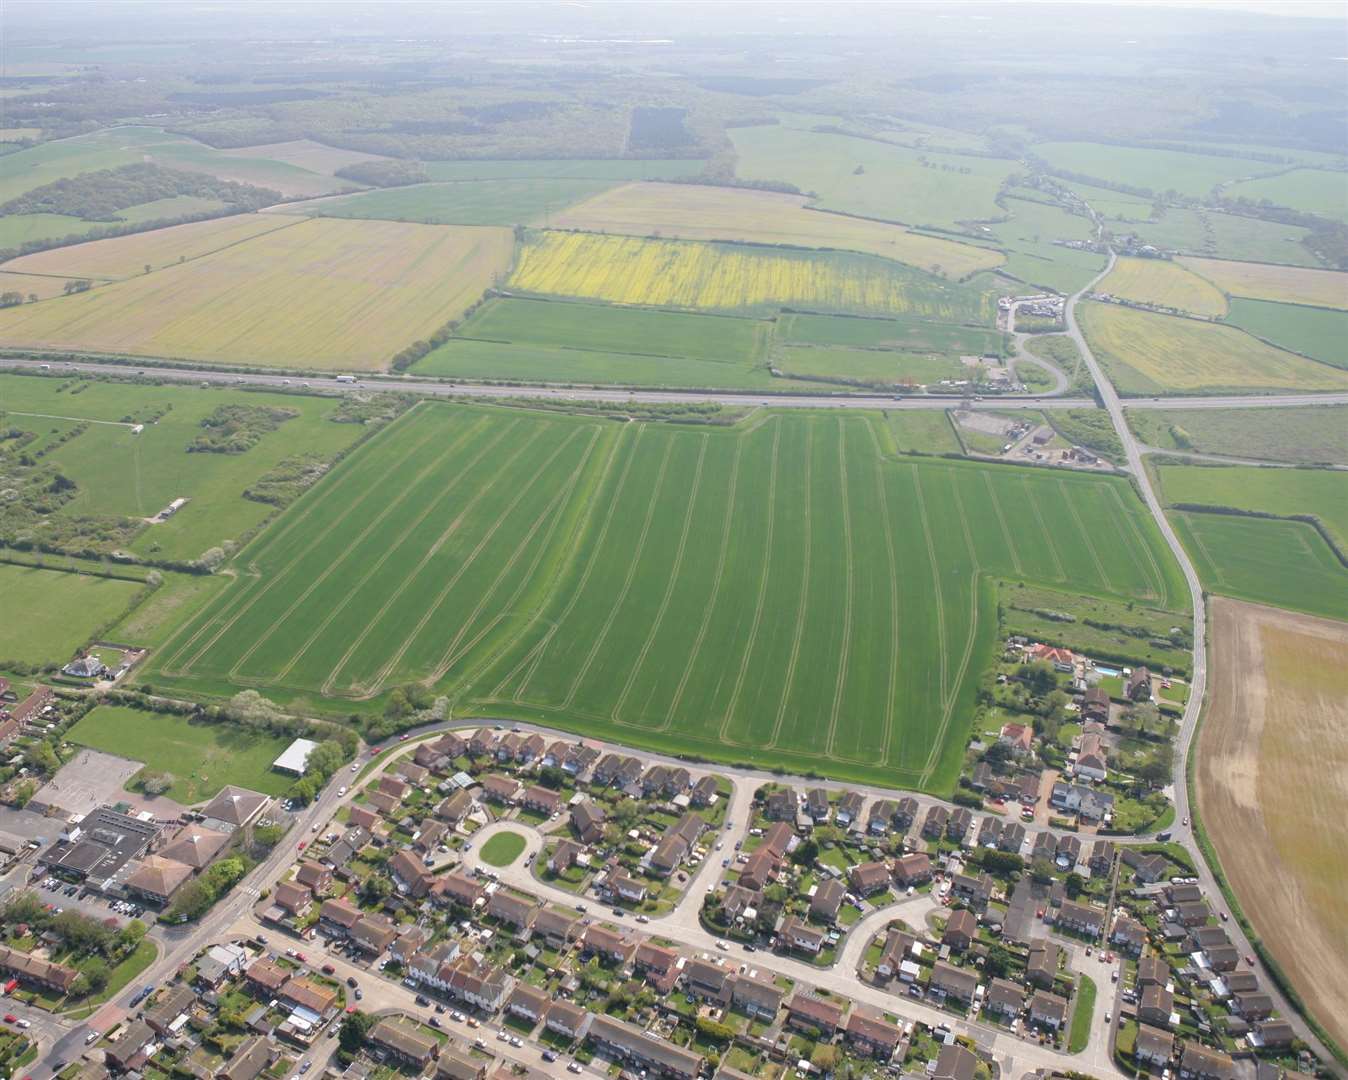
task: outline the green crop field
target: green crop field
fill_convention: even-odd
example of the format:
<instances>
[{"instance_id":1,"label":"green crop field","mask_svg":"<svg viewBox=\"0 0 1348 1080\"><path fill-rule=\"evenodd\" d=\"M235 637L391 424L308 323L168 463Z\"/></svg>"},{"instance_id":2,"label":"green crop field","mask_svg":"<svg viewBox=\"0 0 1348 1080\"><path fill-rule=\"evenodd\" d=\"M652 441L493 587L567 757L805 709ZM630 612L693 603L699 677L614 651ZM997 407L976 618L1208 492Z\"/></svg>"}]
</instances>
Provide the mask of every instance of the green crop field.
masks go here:
<instances>
[{"instance_id":1,"label":"green crop field","mask_svg":"<svg viewBox=\"0 0 1348 1080\"><path fill-rule=\"evenodd\" d=\"M133 581L118 580L77 573L0 563L0 645L0 667L11 661L29 664L65 663L98 627L119 616L132 601L142 586ZM47 561L54 567L62 564L60 557L48 556Z\"/></svg>"},{"instance_id":2,"label":"green crop field","mask_svg":"<svg viewBox=\"0 0 1348 1080\"><path fill-rule=\"evenodd\" d=\"M1207 210L1167 207L1164 217L1156 221L1148 220L1149 206L1143 206L1136 215L1141 221L1111 227L1117 233L1135 233L1146 243L1188 254L1215 258L1317 267L1323 264L1300 242L1310 233L1309 229Z\"/></svg>"},{"instance_id":3,"label":"green crop field","mask_svg":"<svg viewBox=\"0 0 1348 1080\"><path fill-rule=\"evenodd\" d=\"M238 555L235 578L172 636L146 674L156 685L223 694L242 686L338 712L379 708L386 689L416 679L448 695L456 712L536 720L642 745L948 791L959 766L975 685L995 645L994 577L1011 577L1167 607L1183 606L1184 588L1143 509L1125 484L1112 479L893 457L897 434L880 415L758 414L732 429L612 422L499 408L423 404L364 444Z\"/></svg>"},{"instance_id":4,"label":"green crop field","mask_svg":"<svg viewBox=\"0 0 1348 1080\"><path fill-rule=\"evenodd\" d=\"M1158 470L1163 498L1168 505L1192 505L1236 508L1287 517L1302 515L1316 517L1335 539L1341 550L1348 552L1348 473L1332 470L1174 465L1163 465Z\"/></svg>"},{"instance_id":5,"label":"green crop field","mask_svg":"<svg viewBox=\"0 0 1348 1080\"><path fill-rule=\"evenodd\" d=\"M462 378L631 385L758 389L780 389L792 383L772 377L763 356L768 324L748 319L578 303L499 298L483 306L460 327L455 337L429 354L413 367L415 374Z\"/></svg>"},{"instance_id":6,"label":"green crop field","mask_svg":"<svg viewBox=\"0 0 1348 1080\"><path fill-rule=\"evenodd\" d=\"M1005 351L1005 335L998 331L909 317L889 319L797 314L786 314L778 321L778 336L786 343L795 344L893 349L903 351L952 355L1003 355Z\"/></svg>"},{"instance_id":7,"label":"green crop field","mask_svg":"<svg viewBox=\"0 0 1348 1080\"><path fill-rule=\"evenodd\" d=\"M420 184L378 190L286 206L287 212L331 217L379 219L436 224L488 225L546 224L550 218L573 204L611 186L611 181L592 179L517 178Z\"/></svg>"},{"instance_id":8,"label":"green crop field","mask_svg":"<svg viewBox=\"0 0 1348 1080\"><path fill-rule=\"evenodd\" d=\"M1348 221L1348 173L1316 169L1296 169L1276 176L1234 183L1226 191L1232 197L1243 197L1255 200L1267 199L1275 204L1341 221Z\"/></svg>"},{"instance_id":9,"label":"green crop field","mask_svg":"<svg viewBox=\"0 0 1348 1080\"><path fill-rule=\"evenodd\" d=\"M212 725L176 715L153 713L119 706L99 705L82 718L65 736L72 743L144 763L151 770L171 773L176 782L165 792L166 797L187 806L210 799L225 785L235 785L272 795L282 794L294 783L294 778L272 770L271 764L292 740L285 737L274 737L221 724Z\"/></svg>"},{"instance_id":10,"label":"green crop field","mask_svg":"<svg viewBox=\"0 0 1348 1080\"><path fill-rule=\"evenodd\" d=\"M0 249L16 248L26 242L86 234L91 224L73 216L56 214L0 215Z\"/></svg>"},{"instance_id":11,"label":"green crop field","mask_svg":"<svg viewBox=\"0 0 1348 1080\"><path fill-rule=\"evenodd\" d=\"M785 376L803 376L888 385L934 383L943 380L956 380L971 378L980 369L967 367L956 357L876 349L863 349L842 347L785 345L777 353L773 362Z\"/></svg>"},{"instance_id":12,"label":"green crop field","mask_svg":"<svg viewBox=\"0 0 1348 1080\"><path fill-rule=\"evenodd\" d=\"M1180 410L1129 410L1127 415L1133 428L1143 442L1159 448L1303 464L1329 463L1348 464L1348 406L1313 406L1298 408L1269 407L1263 408Z\"/></svg>"},{"instance_id":13,"label":"green crop field","mask_svg":"<svg viewBox=\"0 0 1348 1080\"><path fill-rule=\"evenodd\" d=\"M948 412L931 410L894 410L884 413L884 423L876 426L877 435L886 451L891 454L917 453L924 454L963 454L963 449L953 429Z\"/></svg>"},{"instance_id":14,"label":"green crop field","mask_svg":"<svg viewBox=\"0 0 1348 1080\"><path fill-rule=\"evenodd\" d=\"M1302 522L1171 511L1170 518L1196 567L1205 591L1341 620L1348 620L1348 571L1313 526Z\"/></svg>"},{"instance_id":15,"label":"green crop field","mask_svg":"<svg viewBox=\"0 0 1348 1080\"><path fill-rule=\"evenodd\" d=\"M1003 216L995 201L1003 181L1018 168L1014 161L944 154L903 147L869 139L797 129L784 124L733 128L728 131L737 155L736 175L745 180L785 181L817 196L814 206L908 225L955 227L961 222Z\"/></svg>"},{"instance_id":16,"label":"green crop field","mask_svg":"<svg viewBox=\"0 0 1348 1080\"><path fill-rule=\"evenodd\" d=\"M1348 368L1348 311L1238 298L1231 301L1226 321L1278 346L1341 368Z\"/></svg>"},{"instance_id":17,"label":"green crop field","mask_svg":"<svg viewBox=\"0 0 1348 1080\"><path fill-rule=\"evenodd\" d=\"M48 452L47 458L77 485L76 496L57 512L56 518L87 515L141 518L153 516L178 497L191 500L167 521L146 526L130 546L134 554L159 559L185 561L196 559L207 549L249 531L275 512L271 505L242 498L244 490L283 459L302 451L330 459L361 435L360 425L328 421L335 404L332 399L167 385L145 387L128 384L0 374L0 400L5 408L4 424L43 435L54 427L73 428L71 421L92 421L82 433ZM219 407L236 404L290 408L300 413L241 454L187 452L188 445L202 432L201 421ZM137 435L125 421L154 417L164 413Z\"/></svg>"},{"instance_id":18,"label":"green crop field","mask_svg":"<svg viewBox=\"0 0 1348 1080\"><path fill-rule=\"evenodd\" d=\"M1033 152L1056 169L1158 192L1173 190L1185 195L1204 196L1216 185L1245 176L1274 172L1285 166L1247 159L1199 154L1180 151L1083 142L1050 142L1034 145Z\"/></svg>"},{"instance_id":19,"label":"green crop field","mask_svg":"<svg viewBox=\"0 0 1348 1080\"><path fill-rule=\"evenodd\" d=\"M992 232L1009 256L1002 270L1032 285L1052 288L1064 293L1076 292L1104 269L1106 259L1097 252L1069 248L1052 242L1056 240L1092 240L1092 228L1087 218L1069 213L1062 208L1023 198L1006 198L1004 202L1012 220L990 226Z\"/></svg>"}]
</instances>

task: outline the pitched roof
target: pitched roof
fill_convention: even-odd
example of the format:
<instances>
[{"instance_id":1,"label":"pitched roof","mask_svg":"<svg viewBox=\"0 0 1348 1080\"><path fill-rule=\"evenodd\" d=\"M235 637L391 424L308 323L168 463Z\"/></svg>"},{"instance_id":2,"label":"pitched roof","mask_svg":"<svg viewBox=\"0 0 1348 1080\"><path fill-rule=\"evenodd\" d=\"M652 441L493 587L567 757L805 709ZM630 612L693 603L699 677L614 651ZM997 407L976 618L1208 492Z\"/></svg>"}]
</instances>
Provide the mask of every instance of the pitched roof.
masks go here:
<instances>
[{"instance_id":1,"label":"pitched roof","mask_svg":"<svg viewBox=\"0 0 1348 1080\"><path fill-rule=\"evenodd\" d=\"M127 888L135 889L155 896L166 897L170 895L193 874L192 868L174 860L157 855L150 855L141 861L134 871L127 876L124 883Z\"/></svg>"},{"instance_id":2,"label":"pitched roof","mask_svg":"<svg viewBox=\"0 0 1348 1080\"><path fill-rule=\"evenodd\" d=\"M171 859L197 869L205 867L228 842L230 837L226 834L195 826L189 825L178 833L174 840L159 852L164 858Z\"/></svg>"},{"instance_id":3,"label":"pitched roof","mask_svg":"<svg viewBox=\"0 0 1348 1080\"><path fill-rule=\"evenodd\" d=\"M269 796L233 785L227 785L200 811L204 818L214 819L238 826L245 824L269 801Z\"/></svg>"}]
</instances>

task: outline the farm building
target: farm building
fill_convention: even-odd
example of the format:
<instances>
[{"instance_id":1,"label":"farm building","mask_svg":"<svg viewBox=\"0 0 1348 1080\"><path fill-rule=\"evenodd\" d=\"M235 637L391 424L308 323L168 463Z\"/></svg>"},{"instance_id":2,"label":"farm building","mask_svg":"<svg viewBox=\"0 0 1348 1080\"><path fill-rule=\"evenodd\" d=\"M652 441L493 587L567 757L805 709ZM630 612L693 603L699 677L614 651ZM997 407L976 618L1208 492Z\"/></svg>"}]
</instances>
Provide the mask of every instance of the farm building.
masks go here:
<instances>
[{"instance_id":1,"label":"farm building","mask_svg":"<svg viewBox=\"0 0 1348 1080\"><path fill-rule=\"evenodd\" d=\"M299 776L304 773L308 757L312 750L317 749L317 743L311 740L300 738L296 738L276 759L272 764L273 769L293 775Z\"/></svg>"}]
</instances>

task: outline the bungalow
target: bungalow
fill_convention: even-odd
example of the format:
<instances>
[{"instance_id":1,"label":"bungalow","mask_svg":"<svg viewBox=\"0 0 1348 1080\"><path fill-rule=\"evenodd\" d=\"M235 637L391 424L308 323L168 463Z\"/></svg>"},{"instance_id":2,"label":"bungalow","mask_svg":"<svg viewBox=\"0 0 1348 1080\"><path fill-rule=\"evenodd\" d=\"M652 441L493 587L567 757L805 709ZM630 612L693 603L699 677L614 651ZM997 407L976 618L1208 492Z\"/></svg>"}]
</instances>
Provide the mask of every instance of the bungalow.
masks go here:
<instances>
[{"instance_id":1,"label":"bungalow","mask_svg":"<svg viewBox=\"0 0 1348 1080\"><path fill-rule=\"evenodd\" d=\"M1138 1026L1134 1047L1134 1056L1144 1065L1163 1067L1169 1063L1174 1053L1174 1036L1168 1031L1143 1023Z\"/></svg>"},{"instance_id":2,"label":"bungalow","mask_svg":"<svg viewBox=\"0 0 1348 1080\"><path fill-rule=\"evenodd\" d=\"M1031 1023L1056 1032L1061 1029L1066 1020L1068 1011L1068 1001L1058 994L1038 989L1031 997L1029 1015Z\"/></svg>"},{"instance_id":3,"label":"bungalow","mask_svg":"<svg viewBox=\"0 0 1348 1080\"><path fill-rule=\"evenodd\" d=\"M783 922L779 931L779 940L787 948L815 955L819 953L826 939L825 933L812 927L793 916L788 916Z\"/></svg>"},{"instance_id":4,"label":"bungalow","mask_svg":"<svg viewBox=\"0 0 1348 1080\"><path fill-rule=\"evenodd\" d=\"M337 994L335 990L303 977L289 979L278 993L279 999L291 1008L306 1009L321 1017L327 1014L337 1003Z\"/></svg>"},{"instance_id":5,"label":"bungalow","mask_svg":"<svg viewBox=\"0 0 1348 1080\"><path fill-rule=\"evenodd\" d=\"M572 1040L583 1039L588 1031L593 1015L587 1010L565 1000L553 1000L544 1014L544 1025L547 1030Z\"/></svg>"},{"instance_id":6,"label":"bungalow","mask_svg":"<svg viewBox=\"0 0 1348 1080\"><path fill-rule=\"evenodd\" d=\"M1280 1048L1290 1046L1296 1037L1295 1031L1289 1022L1281 1020L1268 1020L1259 1022L1254 1025L1256 1039L1259 1046L1266 1048Z\"/></svg>"},{"instance_id":7,"label":"bungalow","mask_svg":"<svg viewBox=\"0 0 1348 1080\"><path fill-rule=\"evenodd\" d=\"M1132 847L1125 847L1121 855L1121 862L1133 869L1136 881L1141 884L1151 884L1160 880L1170 872L1170 862L1161 854L1144 854Z\"/></svg>"},{"instance_id":8,"label":"bungalow","mask_svg":"<svg viewBox=\"0 0 1348 1080\"><path fill-rule=\"evenodd\" d=\"M557 792L540 785L531 785L526 787L520 800L522 807L542 814L551 815L559 811L562 805L561 797Z\"/></svg>"},{"instance_id":9,"label":"bungalow","mask_svg":"<svg viewBox=\"0 0 1348 1080\"><path fill-rule=\"evenodd\" d=\"M603 1052L626 1064L633 1065L656 1077L667 1077L673 1080L693 1080L700 1075L704 1062L703 1056L677 1047L666 1040L653 1037L623 1022L601 1015L593 1019L587 1037Z\"/></svg>"},{"instance_id":10,"label":"bungalow","mask_svg":"<svg viewBox=\"0 0 1348 1080\"><path fill-rule=\"evenodd\" d=\"M734 974L729 979L732 1006L760 1021L770 1023L774 1021L786 992L767 979L751 974Z\"/></svg>"},{"instance_id":11,"label":"bungalow","mask_svg":"<svg viewBox=\"0 0 1348 1080\"><path fill-rule=\"evenodd\" d=\"M689 994L705 1000L724 1003L728 999L730 971L714 963L694 958L685 965L683 973L684 990Z\"/></svg>"},{"instance_id":12,"label":"bungalow","mask_svg":"<svg viewBox=\"0 0 1348 1080\"><path fill-rule=\"evenodd\" d=\"M1007 723L1002 726L999 733L999 742L1010 747L1014 753L1027 754L1032 751L1034 735L1032 726L1015 723Z\"/></svg>"},{"instance_id":13,"label":"bungalow","mask_svg":"<svg viewBox=\"0 0 1348 1080\"><path fill-rule=\"evenodd\" d=\"M1210 1049L1196 1042L1185 1040L1180 1058L1179 1073L1181 1080L1234 1080L1239 1074L1236 1064L1230 1056L1222 1052Z\"/></svg>"},{"instance_id":14,"label":"bungalow","mask_svg":"<svg viewBox=\"0 0 1348 1080\"><path fill-rule=\"evenodd\" d=\"M940 838L945 832L950 816L950 810L938 804L930 807L925 817L922 832L923 837L934 840Z\"/></svg>"},{"instance_id":15,"label":"bungalow","mask_svg":"<svg viewBox=\"0 0 1348 1080\"><path fill-rule=\"evenodd\" d=\"M957 951L963 951L969 948L977 938L978 926L976 917L966 909L957 909L951 913L942 937L942 943Z\"/></svg>"},{"instance_id":16,"label":"bungalow","mask_svg":"<svg viewBox=\"0 0 1348 1080\"><path fill-rule=\"evenodd\" d=\"M1055 922L1057 926L1092 938L1098 937L1104 928L1106 913L1103 909L1076 903L1072 901L1064 901L1056 916Z\"/></svg>"},{"instance_id":17,"label":"bungalow","mask_svg":"<svg viewBox=\"0 0 1348 1080\"><path fill-rule=\"evenodd\" d=\"M840 797L837 803L834 816L839 825L849 827L859 818L865 798L859 793L854 791L846 791Z\"/></svg>"},{"instance_id":18,"label":"bungalow","mask_svg":"<svg viewBox=\"0 0 1348 1080\"><path fill-rule=\"evenodd\" d=\"M1174 1002L1173 995L1164 985L1148 984L1142 988L1138 1003L1137 1012L1139 1021L1166 1028L1171 1027L1171 1015L1174 1011Z\"/></svg>"},{"instance_id":19,"label":"bungalow","mask_svg":"<svg viewBox=\"0 0 1348 1080\"><path fill-rule=\"evenodd\" d=\"M1234 945L1228 944L1209 946L1203 950L1210 966L1214 971L1224 973L1231 972L1238 967L1240 960L1240 952Z\"/></svg>"},{"instance_id":20,"label":"bungalow","mask_svg":"<svg viewBox=\"0 0 1348 1080\"><path fill-rule=\"evenodd\" d=\"M943 961L936 961L932 969L928 985L930 991L953 997L960 1001L967 1003L972 1001L979 981L978 976L975 972L955 967Z\"/></svg>"},{"instance_id":21,"label":"bungalow","mask_svg":"<svg viewBox=\"0 0 1348 1080\"><path fill-rule=\"evenodd\" d=\"M1248 1021L1264 1020L1270 1018L1273 1012L1274 1004L1270 995L1261 992L1236 994L1233 1000L1233 1008L1236 1014Z\"/></svg>"},{"instance_id":22,"label":"bungalow","mask_svg":"<svg viewBox=\"0 0 1348 1080\"><path fill-rule=\"evenodd\" d=\"M825 1039L831 1038L837 1031L842 1021L845 1011L844 1006L798 991L792 997L787 1006L787 1026L800 1031L817 1031Z\"/></svg>"},{"instance_id":23,"label":"bungalow","mask_svg":"<svg viewBox=\"0 0 1348 1080\"><path fill-rule=\"evenodd\" d=\"M831 878L826 878L818 883L810 900L809 911L810 917L831 925L836 919L846 892L846 890L839 880Z\"/></svg>"},{"instance_id":24,"label":"bungalow","mask_svg":"<svg viewBox=\"0 0 1348 1080\"><path fill-rule=\"evenodd\" d=\"M643 903L647 899L648 890L645 884L629 875L625 870L619 869L612 872L607 881L607 889L613 897L620 901L633 904Z\"/></svg>"},{"instance_id":25,"label":"bungalow","mask_svg":"<svg viewBox=\"0 0 1348 1080\"><path fill-rule=\"evenodd\" d=\"M868 814L867 829L873 835L884 835L890 832L897 812L897 802L887 799L878 799L871 804Z\"/></svg>"},{"instance_id":26,"label":"bungalow","mask_svg":"<svg viewBox=\"0 0 1348 1080\"><path fill-rule=\"evenodd\" d=\"M1138 666L1128 677L1124 686L1124 695L1130 702L1148 702L1152 700L1151 672L1144 666Z\"/></svg>"},{"instance_id":27,"label":"bungalow","mask_svg":"<svg viewBox=\"0 0 1348 1080\"><path fill-rule=\"evenodd\" d=\"M1100 782L1106 779L1108 773L1106 755L1101 736L1096 732L1084 734L1080 737L1077 757L1074 769L1076 775Z\"/></svg>"},{"instance_id":28,"label":"bungalow","mask_svg":"<svg viewBox=\"0 0 1348 1080\"><path fill-rule=\"evenodd\" d=\"M506 805L514 805L517 800L520 790L520 785L518 781L512 778L497 774L490 774L482 779L481 783L485 797L490 801Z\"/></svg>"},{"instance_id":29,"label":"bungalow","mask_svg":"<svg viewBox=\"0 0 1348 1080\"><path fill-rule=\"evenodd\" d=\"M1098 687L1091 687L1085 693L1080 708L1080 714L1084 720L1105 723L1109 721L1110 703L1109 695L1102 689Z\"/></svg>"},{"instance_id":30,"label":"bungalow","mask_svg":"<svg viewBox=\"0 0 1348 1080\"><path fill-rule=\"evenodd\" d=\"M570 823L583 843L590 844L598 843L603 837L605 817L603 809L595 802L587 800L572 805Z\"/></svg>"},{"instance_id":31,"label":"bungalow","mask_svg":"<svg viewBox=\"0 0 1348 1080\"><path fill-rule=\"evenodd\" d=\"M880 1018L863 1015L859 1010L854 1010L848 1019L845 1031L847 1041L865 1053L882 1061L888 1061L894 1054L902 1038L902 1029Z\"/></svg>"},{"instance_id":32,"label":"bungalow","mask_svg":"<svg viewBox=\"0 0 1348 1080\"><path fill-rule=\"evenodd\" d=\"M765 801L764 815L771 821L795 822L797 808L797 801L794 792L789 788L779 788L769 793Z\"/></svg>"},{"instance_id":33,"label":"bungalow","mask_svg":"<svg viewBox=\"0 0 1348 1080\"><path fill-rule=\"evenodd\" d=\"M1024 1008L1025 1000L1025 990L1017 984L1001 978L996 978L990 983L984 1006L985 1012L1008 1019L1018 1017Z\"/></svg>"},{"instance_id":34,"label":"bungalow","mask_svg":"<svg viewBox=\"0 0 1348 1080\"><path fill-rule=\"evenodd\" d=\"M827 791L823 788L816 787L807 790L805 797L805 811L816 824L823 823L828 820L832 809Z\"/></svg>"},{"instance_id":35,"label":"bungalow","mask_svg":"<svg viewBox=\"0 0 1348 1080\"><path fill-rule=\"evenodd\" d=\"M902 967L909 955L920 955L921 946L914 934L892 927L887 933L876 967L876 973L881 978L887 979L902 975Z\"/></svg>"},{"instance_id":36,"label":"bungalow","mask_svg":"<svg viewBox=\"0 0 1348 1080\"><path fill-rule=\"evenodd\" d=\"M425 1070L433 1058L438 1055L440 1044L436 1039L400 1021L390 1018L381 1020L371 1029L367 1037L372 1045L399 1063Z\"/></svg>"},{"instance_id":37,"label":"bungalow","mask_svg":"<svg viewBox=\"0 0 1348 1080\"><path fill-rule=\"evenodd\" d=\"M893 878L902 887L914 886L929 881L932 875L930 857L923 853L914 853L898 857L892 864Z\"/></svg>"},{"instance_id":38,"label":"bungalow","mask_svg":"<svg viewBox=\"0 0 1348 1080\"><path fill-rule=\"evenodd\" d=\"M887 888L891 880L890 868L885 862L874 861L851 866L848 871L848 877L853 890L863 896L870 896Z\"/></svg>"},{"instance_id":39,"label":"bungalow","mask_svg":"<svg viewBox=\"0 0 1348 1080\"><path fill-rule=\"evenodd\" d=\"M1039 939L1030 942L1027 955L1026 972L1027 981L1040 988L1052 988L1056 979L1062 951L1060 946L1052 942Z\"/></svg>"},{"instance_id":40,"label":"bungalow","mask_svg":"<svg viewBox=\"0 0 1348 1080\"><path fill-rule=\"evenodd\" d=\"M756 909L762 906L763 897L761 893L735 884L727 887L724 892L721 903L722 912L727 920L737 921L743 918L752 918L756 913Z\"/></svg>"},{"instance_id":41,"label":"bungalow","mask_svg":"<svg viewBox=\"0 0 1348 1080\"><path fill-rule=\"evenodd\" d=\"M591 924L586 930L582 938L582 949L587 954L593 954L610 963L624 966L630 962L635 952L636 944L628 940L620 933L597 924Z\"/></svg>"},{"instance_id":42,"label":"bungalow","mask_svg":"<svg viewBox=\"0 0 1348 1080\"><path fill-rule=\"evenodd\" d=\"M506 1011L511 1015L535 1022L541 1019L552 1000L551 995L524 982L518 982L506 1004Z\"/></svg>"}]
</instances>

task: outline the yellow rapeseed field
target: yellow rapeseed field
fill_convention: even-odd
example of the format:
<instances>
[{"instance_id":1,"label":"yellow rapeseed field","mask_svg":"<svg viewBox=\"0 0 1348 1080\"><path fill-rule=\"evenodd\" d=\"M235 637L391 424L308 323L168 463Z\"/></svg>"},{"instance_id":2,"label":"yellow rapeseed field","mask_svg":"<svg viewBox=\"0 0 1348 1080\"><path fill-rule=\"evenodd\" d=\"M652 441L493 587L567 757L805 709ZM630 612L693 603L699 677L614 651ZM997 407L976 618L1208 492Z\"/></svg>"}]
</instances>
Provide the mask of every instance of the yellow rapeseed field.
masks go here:
<instances>
[{"instance_id":1,"label":"yellow rapeseed field","mask_svg":"<svg viewBox=\"0 0 1348 1080\"><path fill-rule=\"evenodd\" d=\"M673 241L578 233L546 232L532 235L520 253L510 285L521 290L619 303L695 309L735 310L789 306L877 313L918 313L960 321L983 316L982 298L973 292L879 259L857 255L787 251L690 241Z\"/></svg>"},{"instance_id":2,"label":"yellow rapeseed field","mask_svg":"<svg viewBox=\"0 0 1348 1080\"><path fill-rule=\"evenodd\" d=\"M898 225L805 208L805 196L702 185L635 182L601 192L552 218L554 227L641 236L660 236L699 240L722 240L856 251L890 258L954 279L999 265L1006 259L1001 252L911 232Z\"/></svg>"},{"instance_id":3,"label":"yellow rapeseed field","mask_svg":"<svg viewBox=\"0 0 1348 1080\"><path fill-rule=\"evenodd\" d=\"M42 251L11 260L3 265L4 271L105 280L119 279L143 274L147 265L153 270L195 259L238 243L295 223L297 218L249 213L212 219Z\"/></svg>"},{"instance_id":4,"label":"yellow rapeseed field","mask_svg":"<svg viewBox=\"0 0 1348 1080\"><path fill-rule=\"evenodd\" d=\"M88 292L0 310L0 339L9 345L236 363L360 370L382 370L395 353L462 314L508 268L513 241L510 229L410 224L393 222L267 217L283 227L182 264L99 286Z\"/></svg>"},{"instance_id":5,"label":"yellow rapeseed field","mask_svg":"<svg viewBox=\"0 0 1348 1080\"><path fill-rule=\"evenodd\" d=\"M1098 291L1136 302L1173 308L1193 314L1219 316L1227 314L1226 296L1210 282L1170 260L1120 257L1111 272L1097 287Z\"/></svg>"},{"instance_id":6,"label":"yellow rapeseed field","mask_svg":"<svg viewBox=\"0 0 1348 1080\"><path fill-rule=\"evenodd\" d=\"M1181 257L1177 261L1212 282L1227 295L1340 309L1348 309L1348 272L1193 257Z\"/></svg>"},{"instance_id":7,"label":"yellow rapeseed field","mask_svg":"<svg viewBox=\"0 0 1348 1080\"><path fill-rule=\"evenodd\" d=\"M1181 317L1145 312L1113 304L1085 303L1079 307L1080 326L1122 393L1143 395L1161 392L1209 392L1222 389L1311 391L1348 390L1348 372L1275 348L1235 328Z\"/></svg>"}]
</instances>

